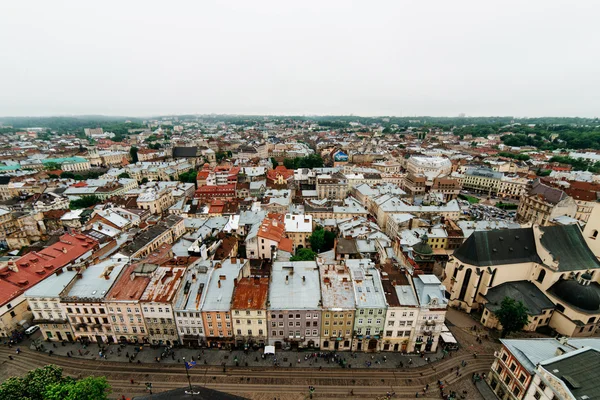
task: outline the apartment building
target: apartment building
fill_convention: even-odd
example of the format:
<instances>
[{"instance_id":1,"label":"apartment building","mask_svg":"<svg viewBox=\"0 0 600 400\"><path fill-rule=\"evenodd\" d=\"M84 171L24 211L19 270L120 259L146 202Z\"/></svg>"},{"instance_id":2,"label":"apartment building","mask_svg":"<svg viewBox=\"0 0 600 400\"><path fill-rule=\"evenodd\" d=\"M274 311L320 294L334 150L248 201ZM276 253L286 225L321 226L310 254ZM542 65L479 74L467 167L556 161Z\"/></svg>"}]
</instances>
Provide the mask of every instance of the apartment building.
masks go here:
<instances>
[{"instance_id":1,"label":"apartment building","mask_svg":"<svg viewBox=\"0 0 600 400\"><path fill-rule=\"evenodd\" d=\"M52 275L37 284L25 292L24 296L33 315L33 319L32 323L39 326L44 340L51 341L74 341L74 335L68 318L60 304L60 294L65 286L70 285L77 275L78 270L71 267L65 267L58 270Z\"/></svg>"},{"instance_id":2,"label":"apartment building","mask_svg":"<svg viewBox=\"0 0 600 400\"><path fill-rule=\"evenodd\" d=\"M521 197L517 211L517 220L521 223L530 223L545 226L553 219L560 216L566 216L574 218L577 214L578 206L574 199L569 196L562 190L548 186L537 179L527 194Z\"/></svg>"},{"instance_id":3,"label":"apartment building","mask_svg":"<svg viewBox=\"0 0 600 400\"><path fill-rule=\"evenodd\" d=\"M76 339L82 343L94 343L103 344L116 342L115 336L113 332L109 314L105 304L106 295L117 279L125 266L125 262L107 260L98 264L87 266L82 266L75 278L60 294L60 303L64 314L68 317Z\"/></svg>"},{"instance_id":4,"label":"apartment building","mask_svg":"<svg viewBox=\"0 0 600 400\"><path fill-rule=\"evenodd\" d=\"M349 259L344 261L350 271L353 283L354 296L356 305L352 351L375 352L380 350L381 348L387 305L379 271L375 267L374 263L369 259Z\"/></svg>"},{"instance_id":5,"label":"apartment building","mask_svg":"<svg viewBox=\"0 0 600 400\"><path fill-rule=\"evenodd\" d=\"M269 344L279 348L320 348L321 320L321 298L319 286L319 271L315 261L301 261L299 262L274 262L270 279L268 305Z\"/></svg>"},{"instance_id":6,"label":"apartment building","mask_svg":"<svg viewBox=\"0 0 600 400\"><path fill-rule=\"evenodd\" d=\"M267 303L269 288L269 278L265 277L246 277L238 280L234 290L231 306L235 342L236 346L263 346L267 344L268 337L267 314Z\"/></svg>"},{"instance_id":7,"label":"apartment building","mask_svg":"<svg viewBox=\"0 0 600 400\"><path fill-rule=\"evenodd\" d=\"M207 294L202 305L202 314L207 345L213 348L224 348L234 345L234 330L231 315L231 306L234 290L240 280L250 275L250 265L249 260L232 258L215 263L211 271L207 286Z\"/></svg>"},{"instance_id":8,"label":"apartment building","mask_svg":"<svg viewBox=\"0 0 600 400\"><path fill-rule=\"evenodd\" d=\"M142 312L142 306L140 302L141 297L150 282L152 274L157 267L155 264L150 264L142 262L128 265L124 270L122 275L113 286L105 298L105 305L108 311L110 322L117 341L121 343L148 343L148 332Z\"/></svg>"},{"instance_id":9,"label":"apartment building","mask_svg":"<svg viewBox=\"0 0 600 400\"><path fill-rule=\"evenodd\" d=\"M313 231L313 217L310 215L300 214L288 214L285 215L284 225L285 227L285 234L292 242L292 250L294 253L300 248L310 248L310 241L308 240Z\"/></svg>"},{"instance_id":10,"label":"apartment building","mask_svg":"<svg viewBox=\"0 0 600 400\"><path fill-rule=\"evenodd\" d=\"M318 175L316 179L316 188L319 199L337 199L341 200L346 198L349 189L346 178L340 173L336 173L331 175Z\"/></svg>"},{"instance_id":11,"label":"apartment building","mask_svg":"<svg viewBox=\"0 0 600 400\"><path fill-rule=\"evenodd\" d=\"M187 267L173 306L175 311L176 323L181 343L185 346L197 347L205 344L206 337L201 307L207 292L207 284L214 264L208 260L197 260Z\"/></svg>"},{"instance_id":12,"label":"apartment building","mask_svg":"<svg viewBox=\"0 0 600 400\"><path fill-rule=\"evenodd\" d=\"M321 283L322 312L321 319L321 348L324 350L351 350L352 346L352 337L355 314L355 304L350 271L343 262L338 262L322 260L318 260Z\"/></svg>"},{"instance_id":13,"label":"apartment building","mask_svg":"<svg viewBox=\"0 0 600 400\"><path fill-rule=\"evenodd\" d=\"M121 250L121 253L131 259L138 258L143 258L164 244L172 244L185 233L184 219L175 215L168 215L156 224L149 227L143 231Z\"/></svg>"},{"instance_id":14,"label":"apartment building","mask_svg":"<svg viewBox=\"0 0 600 400\"><path fill-rule=\"evenodd\" d=\"M158 189L150 188L137 197L137 206L142 209L148 210L153 214L161 214L164 212L175 203L171 189L165 188Z\"/></svg>"},{"instance_id":15,"label":"apartment building","mask_svg":"<svg viewBox=\"0 0 600 400\"><path fill-rule=\"evenodd\" d=\"M0 337L9 337L14 330L19 328L22 321L31 321L33 317L25 297L24 292L64 267L76 264L89 258L98 247L98 242L86 236L65 234L60 237L59 241L40 251L30 252L13 262L9 262L8 266L0 270Z\"/></svg>"},{"instance_id":16,"label":"apartment building","mask_svg":"<svg viewBox=\"0 0 600 400\"><path fill-rule=\"evenodd\" d=\"M415 332L409 345L415 352L433 352L437 351L440 337L445 319L448 302L445 296L445 288L440 281L435 275L425 274L412 277L413 283L417 297L419 306L419 312L415 327ZM411 341L414 340L414 345Z\"/></svg>"},{"instance_id":17,"label":"apartment building","mask_svg":"<svg viewBox=\"0 0 600 400\"><path fill-rule=\"evenodd\" d=\"M187 266L178 264L175 260L173 263L166 263L155 268L148 274L151 274L149 283L140 298L140 304L142 309L142 313L148 332L148 341L153 344L164 345L173 345L181 343L177 330L173 308L176 294L182 282L182 278Z\"/></svg>"}]
</instances>

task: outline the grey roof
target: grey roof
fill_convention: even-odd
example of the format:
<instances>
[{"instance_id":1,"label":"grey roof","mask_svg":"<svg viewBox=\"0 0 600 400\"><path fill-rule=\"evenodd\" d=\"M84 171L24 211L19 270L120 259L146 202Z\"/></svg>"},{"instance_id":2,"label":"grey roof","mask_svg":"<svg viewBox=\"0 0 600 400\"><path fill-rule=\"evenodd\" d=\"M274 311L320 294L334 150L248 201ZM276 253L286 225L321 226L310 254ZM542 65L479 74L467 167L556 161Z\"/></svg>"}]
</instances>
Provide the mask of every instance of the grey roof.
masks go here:
<instances>
[{"instance_id":1,"label":"grey roof","mask_svg":"<svg viewBox=\"0 0 600 400\"><path fill-rule=\"evenodd\" d=\"M532 374L533 374L537 364L545 360L555 357L558 350L566 353L574 350L571 346L564 344L553 338L537 338L533 339L500 339L501 342L519 362L525 368Z\"/></svg>"},{"instance_id":2,"label":"grey roof","mask_svg":"<svg viewBox=\"0 0 600 400\"><path fill-rule=\"evenodd\" d=\"M534 283L527 281L515 281L503 283L490 289L484 297L489 301L484 306L494 313L499 309L504 298L508 297L523 303L528 310L528 315L538 315L542 314L543 310L554 308L554 304Z\"/></svg>"},{"instance_id":3,"label":"grey roof","mask_svg":"<svg viewBox=\"0 0 600 400\"><path fill-rule=\"evenodd\" d=\"M235 279L239 279L240 271L248 260L236 259L236 263L232 263L230 259L226 259L221 264L221 268L214 268L210 270L207 287L207 292L202 305L202 311L229 311L235 285ZM213 261L213 266L216 267L218 263Z\"/></svg>"},{"instance_id":4,"label":"grey roof","mask_svg":"<svg viewBox=\"0 0 600 400\"><path fill-rule=\"evenodd\" d=\"M454 253L454 257L463 262L471 265L480 266L489 266L533 262L542 263L536 251L536 247L533 230L530 228L522 228L520 229L508 229L485 231L475 231Z\"/></svg>"},{"instance_id":5,"label":"grey roof","mask_svg":"<svg viewBox=\"0 0 600 400\"><path fill-rule=\"evenodd\" d=\"M196 157L197 155L197 147L174 147L173 150L173 157L175 158L180 157L184 158L191 157Z\"/></svg>"},{"instance_id":6,"label":"grey roof","mask_svg":"<svg viewBox=\"0 0 600 400\"><path fill-rule=\"evenodd\" d=\"M358 251L355 239L351 239L339 238L337 243L336 252L339 254L358 254Z\"/></svg>"},{"instance_id":7,"label":"grey roof","mask_svg":"<svg viewBox=\"0 0 600 400\"><path fill-rule=\"evenodd\" d=\"M586 348L568 353L542 363L543 368L550 373L563 382L570 391L574 398L579 399L595 400L600 399L600 379L598 379L598 372L600 369L600 351L590 348Z\"/></svg>"},{"instance_id":8,"label":"grey roof","mask_svg":"<svg viewBox=\"0 0 600 400\"><path fill-rule=\"evenodd\" d=\"M320 308L319 304L321 300L320 280L318 268L315 261L301 261L291 262L274 262L272 267L271 278L269 289L269 309L274 310L316 310Z\"/></svg>"},{"instance_id":9,"label":"grey roof","mask_svg":"<svg viewBox=\"0 0 600 400\"><path fill-rule=\"evenodd\" d=\"M69 271L65 266L60 274L54 274L38 283L30 289L25 292L25 297L57 297L72 280L78 271L74 269Z\"/></svg>"},{"instance_id":10,"label":"grey roof","mask_svg":"<svg viewBox=\"0 0 600 400\"><path fill-rule=\"evenodd\" d=\"M212 262L207 260L199 260L188 267L183 277L183 281L180 286L173 305L173 309L180 311L200 311L202 302L206 296L206 286L209 276L209 272L212 268Z\"/></svg>"},{"instance_id":11,"label":"grey roof","mask_svg":"<svg viewBox=\"0 0 600 400\"><path fill-rule=\"evenodd\" d=\"M370 259L345 260L347 266L350 270L353 282L355 300L357 308L386 308L387 304L383 287L380 273L374 266Z\"/></svg>"},{"instance_id":12,"label":"grey roof","mask_svg":"<svg viewBox=\"0 0 600 400\"><path fill-rule=\"evenodd\" d=\"M544 184L539 180L539 179L535 180L529 193L530 196L535 195L539 195L543 197L545 201L552 204L556 204L568 196L565 192L559 189L554 188Z\"/></svg>"},{"instance_id":13,"label":"grey roof","mask_svg":"<svg viewBox=\"0 0 600 400\"><path fill-rule=\"evenodd\" d=\"M82 299L94 299L96 300L103 299L112 286L123 269L126 263L114 261L110 259L97 264L87 267L80 276L70 288L67 293L63 293L63 297Z\"/></svg>"},{"instance_id":14,"label":"grey roof","mask_svg":"<svg viewBox=\"0 0 600 400\"><path fill-rule=\"evenodd\" d=\"M419 275L413 279L414 284L418 299L421 306L433 306L433 308L446 308L448 301L445 297L445 288L440 281L435 275L427 274L429 275ZM431 304L435 300L436 305Z\"/></svg>"}]
</instances>

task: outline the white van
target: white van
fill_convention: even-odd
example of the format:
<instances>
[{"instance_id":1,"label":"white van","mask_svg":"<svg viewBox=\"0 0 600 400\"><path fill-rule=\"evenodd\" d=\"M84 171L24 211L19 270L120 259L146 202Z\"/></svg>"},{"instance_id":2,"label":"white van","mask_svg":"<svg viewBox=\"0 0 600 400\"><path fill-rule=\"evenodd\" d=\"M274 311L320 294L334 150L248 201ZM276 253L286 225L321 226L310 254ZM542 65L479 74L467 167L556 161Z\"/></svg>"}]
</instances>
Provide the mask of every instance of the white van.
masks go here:
<instances>
[{"instance_id":1,"label":"white van","mask_svg":"<svg viewBox=\"0 0 600 400\"><path fill-rule=\"evenodd\" d=\"M30 335L34 333L40 329L39 326L35 325L26 329L25 332L26 335Z\"/></svg>"}]
</instances>

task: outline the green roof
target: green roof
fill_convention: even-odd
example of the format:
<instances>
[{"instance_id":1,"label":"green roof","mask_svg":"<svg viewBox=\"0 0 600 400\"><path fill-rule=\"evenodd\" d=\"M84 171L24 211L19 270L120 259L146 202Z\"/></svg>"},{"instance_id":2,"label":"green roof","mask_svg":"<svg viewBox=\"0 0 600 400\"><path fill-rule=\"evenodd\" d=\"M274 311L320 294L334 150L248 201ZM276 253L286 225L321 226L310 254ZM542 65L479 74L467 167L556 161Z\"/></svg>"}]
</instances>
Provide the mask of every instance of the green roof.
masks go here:
<instances>
[{"instance_id":1,"label":"green roof","mask_svg":"<svg viewBox=\"0 0 600 400\"><path fill-rule=\"evenodd\" d=\"M577 399L583 399L596 400L600 399L600 381L598 378L598 371L600 368L600 352L594 349L589 348L585 348L552 359L547 362L542 363L543 367L563 382L568 388L573 396Z\"/></svg>"},{"instance_id":2,"label":"green roof","mask_svg":"<svg viewBox=\"0 0 600 400\"><path fill-rule=\"evenodd\" d=\"M55 158L51 158L40 160L44 164L54 163L58 164L69 163L77 163L86 162L87 160L86 158L80 157L74 156L76 157Z\"/></svg>"},{"instance_id":3,"label":"green roof","mask_svg":"<svg viewBox=\"0 0 600 400\"><path fill-rule=\"evenodd\" d=\"M543 246L550 252L554 259L558 261L559 267L559 271L568 271L592 269L596 269L600 268L600 263L589 248L578 226L576 225L556 225L558 226L540 227L543 234L540 241Z\"/></svg>"}]
</instances>

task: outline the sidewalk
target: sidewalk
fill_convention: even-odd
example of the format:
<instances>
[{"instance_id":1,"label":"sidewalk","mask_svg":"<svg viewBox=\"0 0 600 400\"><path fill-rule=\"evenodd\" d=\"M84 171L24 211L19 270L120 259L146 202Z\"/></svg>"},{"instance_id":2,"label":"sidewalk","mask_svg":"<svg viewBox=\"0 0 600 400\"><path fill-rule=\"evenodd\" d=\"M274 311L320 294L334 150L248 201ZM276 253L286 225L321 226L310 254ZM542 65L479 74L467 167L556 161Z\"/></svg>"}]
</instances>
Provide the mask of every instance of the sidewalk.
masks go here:
<instances>
[{"instance_id":1,"label":"sidewalk","mask_svg":"<svg viewBox=\"0 0 600 400\"><path fill-rule=\"evenodd\" d=\"M138 346L128 345L122 346L115 344L107 345L101 358L98 344L91 344L85 347L79 343L67 344L43 342L44 352L49 353L51 350L53 355L66 357L69 351L72 358L93 359L101 361L144 363L164 363L169 364L182 363L182 356L188 361L195 360L198 365L225 366L272 367L276 364L281 367L305 367L342 368L339 361L346 361L347 367L356 368L397 368L401 366L405 368L422 366L444 358L442 351L427 354L422 358L419 354L403 355L399 353L387 352L376 353L326 352L321 353L317 350L311 351L277 351L275 356L267 356L263 359L263 349L257 350L250 350L247 354L241 350L228 351L224 350L175 348L167 355L163 356L167 347L152 348L148 346L143 347L142 351L137 352L133 349ZM24 342L21 346L26 346L30 343ZM131 362L128 357L135 356ZM31 345L32 351L36 348ZM155 360L160 357L160 361Z\"/></svg>"}]
</instances>

